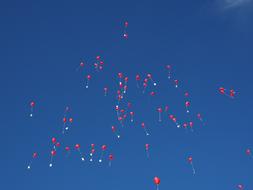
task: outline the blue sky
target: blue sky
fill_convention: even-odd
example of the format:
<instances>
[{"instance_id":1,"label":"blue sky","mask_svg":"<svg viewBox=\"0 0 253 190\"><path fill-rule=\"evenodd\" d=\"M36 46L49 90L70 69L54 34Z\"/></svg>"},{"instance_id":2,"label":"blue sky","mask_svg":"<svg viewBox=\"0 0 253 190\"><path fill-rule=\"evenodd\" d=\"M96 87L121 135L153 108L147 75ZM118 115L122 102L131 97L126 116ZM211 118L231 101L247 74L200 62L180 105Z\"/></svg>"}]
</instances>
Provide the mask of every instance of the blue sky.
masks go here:
<instances>
[{"instance_id":1,"label":"blue sky","mask_svg":"<svg viewBox=\"0 0 253 190\"><path fill-rule=\"evenodd\" d=\"M200 190L227 189L236 189L237 184L244 184L245 189L253 189L253 159L245 155L246 148L253 148L251 119L253 103L252 76L253 13L251 0L240 0L150 1L42 1L13 1L0 2L0 18L1 28L0 32L1 92L1 173L1 189L78 189L101 190L155 189L152 177L159 176L161 180L160 190L173 189L177 190L188 189ZM136 116L134 124L127 122L124 128L119 125L114 111L117 76L118 71L129 77L129 89L125 103L131 102ZM74 146L77 142L81 144L81 150L88 156L90 143L94 143L98 146L94 163L81 162L78 153L72 149L70 157L65 156L63 148L58 150L53 169L48 167L50 157L51 139L54 135L64 145ZM180 122L188 120L184 107L183 91L190 91L191 112L194 123L194 131L177 129L163 112L162 123L158 123L157 107L169 105L171 113L175 114ZM158 84L155 97L144 95L136 88L135 76L138 72L142 77L151 72ZM63 138L61 134L63 112L66 106L70 106L73 125L67 136ZM113 153L115 157L112 167L108 167L108 162L97 163L100 153L99 147L105 143L108 147L106 154ZM96 74L90 69L97 55L101 55L105 63L103 71ZM173 76L180 81L180 86L177 90L168 79L165 67L168 63L173 67ZM221 95L216 91L221 85L228 89L234 88L237 93L235 100ZM129 40L122 39L123 25L126 19L129 23ZM30 172L26 168L34 151L38 151L39 157L34 161ZM186 159L189 154L193 156L196 175L192 175L191 168ZM111 132L111 125L115 125L120 131L122 137L119 141ZM82 58L90 67L80 72L75 72ZM89 72L93 72L89 89L85 89L85 77ZM32 99L36 102L34 117L29 117L30 108L29 104ZM151 135L147 138L139 125L144 121ZM199 111L206 122L206 126L202 126L195 117ZM150 143L150 159L146 158L145 143ZM103 90L104 86L109 86L108 96L104 97Z\"/></svg>"}]
</instances>

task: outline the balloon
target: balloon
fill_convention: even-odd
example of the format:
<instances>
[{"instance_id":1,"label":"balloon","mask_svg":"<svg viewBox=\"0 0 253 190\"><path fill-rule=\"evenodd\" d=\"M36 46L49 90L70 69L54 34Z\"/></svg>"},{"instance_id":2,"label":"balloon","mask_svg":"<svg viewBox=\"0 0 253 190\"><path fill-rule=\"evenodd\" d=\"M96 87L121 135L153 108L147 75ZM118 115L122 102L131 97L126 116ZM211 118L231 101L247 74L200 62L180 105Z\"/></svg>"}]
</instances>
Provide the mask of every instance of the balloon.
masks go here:
<instances>
[{"instance_id":1,"label":"balloon","mask_svg":"<svg viewBox=\"0 0 253 190\"><path fill-rule=\"evenodd\" d=\"M51 154L50 162L49 167L52 167L53 165L53 158L56 154L56 150L51 150L50 154Z\"/></svg>"},{"instance_id":2,"label":"balloon","mask_svg":"<svg viewBox=\"0 0 253 190\"><path fill-rule=\"evenodd\" d=\"M111 153L109 156L109 167L111 167L112 159L113 161L114 157Z\"/></svg>"},{"instance_id":3,"label":"balloon","mask_svg":"<svg viewBox=\"0 0 253 190\"><path fill-rule=\"evenodd\" d=\"M30 103L30 117L33 117L33 115L35 103L36 102L32 101Z\"/></svg>"},{"instance_id":4,"label":"balloon","mask_svg":"<svg viewBox=\"0 0 253 190\"><path fill-rule=\"evenodd\" d=\"M128 26L128 22L126 20L124 23L124 27L123 36L126 40L128 38L128 34L127 30Z\"/></svg>"},{"instance_id":5,"label":"balloon","mask_svg":"<svg viewBox=\"0 0 253 190\"><path fill-rule=\"evenodd\" d=\"M144 122L143 123L142 121L141 126L143 129L146 135L147 136L151 135L148 133Z\"/></svg>"},{"instance_id":6,"label":"balloon","mask_svg":"<svg viewBox=\"0 0 253 190\"><path fill-rule=\"evenodd\" d=\"M244 190L244 186L242 184L238 184L237 187L239 190Z\"/></svg>"},{"instance_id":7,"label":"balloon","mask_svg":"<svg viewBox=\"0 0 253 190\"><path fill-rule=\"evenodd\" d=\"M194 176L196 172L193 164L193 160L192 156L189 156L187 159L188 163L191 165L193 174Z\"/></svg>"},{"instance_id":8,"label":"balloon","mask_svg":"<svg viewBox=\"0 0 253 190\"><path fill-rule=\"evenodd\" d=\"M107 146L106 145L102 145L101 148L102 149L99 161L101 164L103 156L104 152L107 148Z\"/></svg>"},{"instance_id":9,"label":"balloon","mask_svg":"<svg viewBox=\"0 0 253 190\"><path fill-rule=\"evenodd\" d=\"M116 138L120 138L120 136L117 132L115 126L112 126L111 128L113 133L118 137Z\"/></svg>"},{"instance_id":10,"label":"balloon","mask_svg":"<svg viewBox=\"0 0 253 190\"><path fill-rule=\"evenodd\" d=\"M51 141L52 141L53 144L57 143L56 142L56 138L54 136Z\"/></svg>"},{"instance_id":11,"label":"balloon","mask_svg":"<svg viewBox=\"0 0 253 190\"><path fill-rule=\"evenodd\" d=\"M149 149L150 145L149 144L145 144L146 156L148 159L149 157Z\"/></svg>"},{"instance_id":12,"label":"balloon","mask_svg":"<svg viewBox=\"0 0 253 190\"><path fill-rule=\"evenodd\" d=\"M158 117L159 115L158 120L160 123L162 121L161 117L162 109L163 108L159 107L157 109L158 113Z\"/></svg>"},{"instance_id":13,"label":"balloon","mask_svg":"<svg viewBox=\"0 0 253 190\"><path fill-rule=\"evenodd\" d=\"M87 79L86 82L86 88L90 87L89 86L89 82L91 78L91 75L87 75L86 78Z\"/></svg>"},{"instance_id":14,"label":"balloon","mask_svg":"<svg viewBox=\"0 0 253 190\"><path fill-rule=\"evenodd\" d=\"M80 150L80 144L76 144L75 147L75 148L79 153L82 161L85 161L84 157L81 151Z\"/></svg>"},{"instance_id":15,"label":"balloon","mask_svg":"<svg viewBox=\"0 0 253 190\"><path fill-rule=\"evenodd\" d=\"M35 151L32 155L32 160L31 158L30 162L27 167L28 170L31 169L32 164L33 160L37 158L38 157L38 153L36 152Z\"/></svg>"},{"instance_id":16,"label":"balloon","mask_svg":"<svg viewBox=\"0 0 253 190\"><path fill-rule=\"evenodd\" d=\"M161 184L160 183L160 178L158 177L154 177L154 183L157 185Z\"/></svg>"}]
</instances>

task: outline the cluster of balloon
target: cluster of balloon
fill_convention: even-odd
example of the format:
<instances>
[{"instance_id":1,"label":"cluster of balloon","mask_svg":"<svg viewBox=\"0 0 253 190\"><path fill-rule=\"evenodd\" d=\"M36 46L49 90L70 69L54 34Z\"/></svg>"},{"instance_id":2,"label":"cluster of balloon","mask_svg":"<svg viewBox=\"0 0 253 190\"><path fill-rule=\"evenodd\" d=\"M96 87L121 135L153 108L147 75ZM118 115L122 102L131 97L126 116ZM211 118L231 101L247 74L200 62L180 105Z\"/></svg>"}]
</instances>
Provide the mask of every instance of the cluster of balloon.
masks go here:
<instances>
[{"instance_id":1,"label":"cluster of balloon","mask_svg":"<svg viewBox=\"0 0 253 190\"><path fill-rule=\"evenodd\" d=\"M153 181L154 181L155 186L156 184L156 190L159 190L160 180L160 178L158 177L154 177Z\"/></svg>"},{"instance_id":2,"label":"cluster of balloon","mask_svg":"<svg viewBox=\"0 0 253 190\"><path fill-rule=\"evenodd\" d=\"M148 136L150 135L147 130L146 127L145 123L143 122L142 121L141 126L143 129L147 137Z\"/></svg>"},{"instance_id":3,"label":"cluster of balloon","mask_svg":"<svg viewBox=\"0 0 253 190\"><path fill-rule=\"evenodd\" d=\"M150 83L153 85L151 86L156 86L157 84L153 79L151 74L149 72L146 77L145 79L144 77L143 84L143 88L142 92L143 94L145 93L147 88ZM137 87L139 87L139 83L138 85L140 78L139 74L138 76L137 74L136 77ZM152 89L150 86L151 91L149 92L150 96L154 96L156 94Z\"/></svg>"},{"instance_id":4,"label":"cluster of balloon","mask_svg":"<svg viewBox=\"0 0 253 190\"><path fill-rule=\"evenodd\" d=\"M101 150L101 153L99 161L101 163L103 159L104 152L106 151L107 147L106 145L102 145L101 148L102 152Z\"/></svg>"},{"instance_id":5,"label":"cluster of balloon","mask_svg":"<svg viewBox=\"0 0 253 190\"><path fill-rule=\"evenodd\" d=\"M114 159L114 157L111 153L109 156L109 167L111 167L113 159Z\"/></svg>"},{"instance_id":6,"label":"cluster of balloon","mask_svg":"<svg viewBox=\"0 0 253 190\"><path fill-rule=\"evenodd\" d=\"M36 102L32 101L30 103L30 117L33 117L34 111L35 103Z\"/></svg>"},{"instance_id":7,"label":"cluster of balloon","mask_svg":"<svg viewBox=\"0 0 253 190\"><path fill-rule=\"evenodd\" d=\"M38 153L36 152L35 152L32 154L32 158L28 166L27 165L27 169L30 169L32 165L33 160L37 158L38 157Z\"/></svg>"},{"instance_id":8,"label":"cluster of balloon","mask_svg":"<svg viewBox=\"0 0 253 190\"><path fill-rule=\"evenodd\" d=\"M76 143L75 148L79 153L82 161L85 161L85 159L82 152L81 152L80 148L80 144L77 144Z\"/></svg>"},{"instance_id":9,"label":"cluster of balloon","mask_svg":"<svg viewBox=\"0 0 253 190\"><path fill-rule=\"evenodd\" d=\"M228 97L233 98L235 97L235 91L232 89L228 90L230 91L228 93L227 91L224 87L220 87L219 90L220 94L224 95Z\"/></svg>"},{"instance_id":10,"label":"cluster of balloon","mask_svg":"<svg viewBox=\"0 0 253 190\"><path fill-rule=\"evenodd\" d=\"M117 131L115 127L116 126L112 126L111 128L113 133L115 134L117 138L120 138L120 136Z\"/></svg>"},{"instance_id":11,"label":"cluster of balloon","mask_svg":"<svg viewBox=\"0 0 253 190\"><path fill-rule=\"evenodd\" d=\"M246 149L246 155L252 158L253 158L253 156L250 149L248 149L250 148Z\"/></svg>"},{"instance_id":12,"label":"cluster of balloon","mask_svg":"<svg viewBox=\"0 0 253 190\"><path fill-rule=\"evenodd\" d=\"M98 55L97 57L96 55L96 62L94 63L94 67L96 71L99 71L103 69L104 61L100 58L102 57Z\"/></svg>"},{"instance_id":13,"label":"cluster of balloon","mask_svg":"<svg viewBox=\"0 0 253 190\"><path fill-rule=\"evenodd\" d=\"M94 161L93 160L93 156L95 152L95 144L91 144L90 157L90 162Z\"/></svg>"},{"instance_id":14,"label":"cluster of balloon","mask_svg":"<svg viewBox=\"0 0 253 190\"><path fill-rule=\"evenodd\" d=\"M180 128L180 125L177 121L176 117L174 115L170 114L169 116L169 120L170 119L173 121L177 128Z\"/></svg>"},{"instance_id":15,"label":"cluster of balloon","mask_svg":"<svg viewBox=\"0 0 253 190\"><path fill-rule=\"evenodd\" d=\"M194 176L196 172L193 164L193 160L192 156L189 156L187 159L188 163L191 165L193 174Z\"/></svg>"},{"instance_id":16,"label":"cluster of balloon","mask_svg":"<svg viewBox=\"0 0 253 190\"><path fill-rule=\"evenodd\" d=\"M150 145L149 144L145 144L146 156L148 159L150 154L149 151Z\"/></svg>"},{"instance_id":17,"label":"cluster of balloon","mask_svg":"<svg viewBox=\"0 0 253 190\"><path fill-rule=\"evenodd\" d=\"M123 37L126 39L128 39L128 30L127 32L129 23L126 21L124 22L124 26Z\"/></svg>"},{"instance_id":18,"label":"cluster of balloon","mask_svg":"<svg viewBox=\"0 0 253 190\"><path fill-rule=\"evenodd\" d=\"M63 123L62 134L66 133L64 132L68 130L73 121L73 118L66 119L68 118L64 117L63 119Z\"/></svg>"},{"instance_id":19,"label":"cluster of balloon","mask_svg":"<svg viewBox=\"0 0 253 190\"><path fill-rule=\"evenodd\" d=\"M240 184L238 184L237 187L239 190L244 190L244 185Z\"/></svg>"}]
</instances>

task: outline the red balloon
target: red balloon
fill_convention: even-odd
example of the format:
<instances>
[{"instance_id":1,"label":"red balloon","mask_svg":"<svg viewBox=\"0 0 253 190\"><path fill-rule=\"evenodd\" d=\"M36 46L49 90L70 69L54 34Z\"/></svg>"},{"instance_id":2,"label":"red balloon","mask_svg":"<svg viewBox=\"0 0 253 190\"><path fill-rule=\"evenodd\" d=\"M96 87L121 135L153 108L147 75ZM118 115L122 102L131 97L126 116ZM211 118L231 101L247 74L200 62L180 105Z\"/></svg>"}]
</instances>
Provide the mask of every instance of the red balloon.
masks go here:
<instances>
[{"instance_id":1,"label":"red balloon","mask_svg":"<svg viewBox=\"0 0 253 190\"><path fill-rule=\"evenodd\" d=\"M102 147L101 147L103 151L105 151L107 147L106 145L102 145Z\"/></svg>"},{"instance_id":2,"label":"red balloon","mask_svg":"<svg viewBox=\"0 0 253 190\"><path fill-rule=\"evenodd\" d=\"M38 155L37 152L34 152L32 157L35 158L37 158Z\"/></svg>"},{"instance_id":3,"label":"red balloon","mask_svg":"<svg viewBox=\"0 0 253 190\"><path fill-rule=\"evenodd\" d=\"M154 183L157 185L161 184L160 183L160 178L156 177L154 177Z\"/></svg>"},{"instance_id":4,"label":"red balloon","mask_svg":"<svg viewBox=\"0 0 253 190\"><path fill-rule=\"evenodd\" d=\"M56 142L56 138L54 136L52 139L52 143L55 144Z\"/></svg>"},{"instance_id":5,"label":"red balloon","mask_svg":"<svg viewBox=\"0 0 253 190\"><path fill-rule=\"evenodd\" d=\"M109 155L109 160L113 160L113 158L114 158L112 154Z\"/></svg>"},{"instance_id":6,"label":"red balloon","mask_svg":"<svg viewBox=\"0 0 253 190\"><path fill-rule=\"evenodd\" d=\"M56 154L56 150L52 150L51 153L52 156L55 156Z\"/></svg>"},{"instance_id":7,"label":"red balloon","mask_svg":"<svg viewBox=\"0 0 253 190\"><path fill-rule=\"evenodd\" d=\"M192 156L189 156L187 160L188 160L189 163L192 163L193 159Z\"/></svg>"},{"instance_id":8,"label":"red balloon","mask_svg":"<svg viewBox=\"0 0 253 190\"><path fill-rule=\"evenodd\" d=\"M35 106L35 102L33 100L30 104L31 107L34 107Z\"/></svg>"},{"instance_id":9,"label":"red balloon","mask_svg":"<svg viewBox=\"0 0 253 190\"><path fill-rule=\"evenodd\" d=\"M60 147L60 143L58 141L56 144L57 147Z\"/></svg>"},{"instance_id":10,"label":"red balloon","mask_svg":"<svg viewBox=\"0 0 253 190\"><path fill-rule=\"evenodd\" d=\"M73 118L70 118L69 121L71 124L73 122Z\"/></svg>"},{"instance_id":11,"label":"red balloon","mask_svg":"<svg viewBox=\"0 0 253 190\"><path fill-rule=\"evenodd\" d=\"M77 149L81 148L80 147L80 144L76 144L75 147Z\"/></svg>"}]
</instances>

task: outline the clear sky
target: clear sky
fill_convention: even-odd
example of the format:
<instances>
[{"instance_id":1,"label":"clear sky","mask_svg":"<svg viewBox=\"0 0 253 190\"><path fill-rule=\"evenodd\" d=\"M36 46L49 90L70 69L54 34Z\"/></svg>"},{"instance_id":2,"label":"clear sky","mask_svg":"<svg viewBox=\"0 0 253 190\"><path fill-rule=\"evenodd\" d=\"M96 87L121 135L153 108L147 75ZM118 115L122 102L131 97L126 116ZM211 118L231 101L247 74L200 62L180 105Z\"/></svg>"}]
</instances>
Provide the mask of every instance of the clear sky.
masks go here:
<instances>
[{"instance_id":1,"label":"clear sky","mask_svg":"<svg viewBox=\"0 0 253 190\"><path fill-rule=\"evenodd\" d=\"M252 136L253 132L252 125L253 91L252 87L253 35L253 3L249 0L211 0L129 1L87 1L83 0L67 1L53 1L11 0L0 2L0 45L1 125L1 152L0 189L48 190L53 189L67 190L71 189L100 190L154 190L153 177L158 175L161 179L160 190L227 190L236 189L237 184L244 184L245 190L253 188L253 160L245 154L246 147L253 149ZM123 128L119 125L114 108L116 104L117 75L118 71L129 77L128 91L124 104L131 101L136 120L131 124L128 119ZM194 131L179 129L168 118L166 113L162 113L162 123L158 122L157 107L169 105L169 112L175 115L181 124L188 120L185 110L183 92L189 91L191 104L190 116L194 124ZM157 84L155 97L148 96L150 85L145 95L136 87L135 76L138 72L142 77L151 72ZM66 106L70 106L70 115L75 120L67 135L63 137L61 133L63 112ZM80 143L82 151L87 158L91 143L97 144L93 164L88 161L81 162L80 157L73 147L76 143ZM56 137L62 144L54 160L54 166L49 169L51 137ZM96 74L92 68L96 55L101 55L105 63L103 71ZM173 69L173 79L179 79L179 89L175 89L172 82L167 79L167 73L165 67L168 63ZM237 91L235 99L223 96L217 91L220 86ZM103 163L98 163L102 143L108 146ZM31 171L26 169L34 151L38 152L39 156L33 163ZM128 32L129 36L127 40L123 38L124 20L129 22ZM112 134L111 125L115 125L121 134L120 141ZM192 154L196 175L192 175L191 167L186 160ZM36 104L33 118L29 117L30 108L29 103L33 100ZM203 126L196 118L198 111L202 114L207 125ZM151 135L147 138L141 127L141 121L145 123ZM89 88L85 89L85 77L88 73L92 75ZM81 58L87 64L82 71L76 72ZM110 168L107 158L109 153L113 153L115 158ZM150 143L150 159L146 158L145 143ZM71 147L71 153L67 158L63 148L66 144ZM103 89L106 85L109 89L108 96L104 96Z\"/></svg>"}]
</instances>

